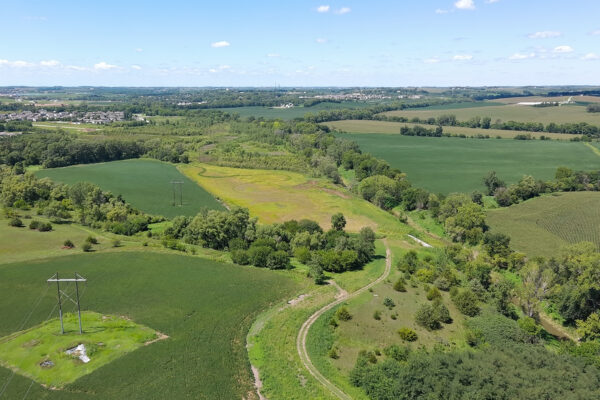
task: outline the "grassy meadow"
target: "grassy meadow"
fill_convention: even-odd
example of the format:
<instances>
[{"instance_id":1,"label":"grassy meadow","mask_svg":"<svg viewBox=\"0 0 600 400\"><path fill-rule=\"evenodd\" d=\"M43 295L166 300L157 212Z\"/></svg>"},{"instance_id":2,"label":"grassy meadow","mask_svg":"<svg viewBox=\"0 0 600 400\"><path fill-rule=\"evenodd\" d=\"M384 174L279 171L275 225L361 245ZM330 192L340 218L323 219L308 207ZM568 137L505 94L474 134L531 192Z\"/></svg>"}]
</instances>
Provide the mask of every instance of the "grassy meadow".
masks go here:
<instances>
[{"instance_id":1,"label":"grassy meadow","mask_svg":"<svg viewBox=\"0 0 600 400\"><path fill-rule=\"evenodd\" d=\"M308 218L316 221L325 229L329 229L331 216L341 211L347 219L346 229L356 232L365 226L370 226L378 233L400 235L407 233L409 229L390 214L363 200L356 197L350 192L323 179L314 179L295 172L275 170L259 170L222 167L205 164L181 165L180 170L189 178L196 181L214 195L224 200L227 204L248 207L252 216L258 217L261 222L267 223L282 222L287 220Z\"/></svg>"},{"instance_id":2,"label":"grassy meadow","mask_svg":"<svg viewBox=\"0 0 600 400\"><path fill-rule=\"evenodd\" d=\"M84 181L93 183L117 195L119 194L134 207L150 214L172 217L179 215L193 216L204 208L223 210L224 208L216 199L196 183L182 175L174 165L153 160L143 159L136 159L95 164L79 165L61 168L43 169L36 172L36 176L41 178L47 177L55 181L70 184ZM173 189L171 184L172 180L183 181L183 206L179 205L179 192L175 193L177 205L173 207Z\"/></svg>"},{"instance_id":3,"label":"grassy meadow","mask_svg":"<svg viewBox=\"0 0 600 400\"><path fill-rule=\"evenodd\" d=\"M424 124L402 123L385 121L367 120L344 120L340 121L334 121L325 123L329 128L348 133L376 133L399 134L401 127L406 126L408 127L421 126L428 129L436 128L433 126ZM534 138L538 139L543 136L558 140L568 140L582 135L535 132L513 131L494 129L470 128L446 126L442 128L445 133L456 135L463 134L467 136L488 135L492 138L500 137L504 139L513 139L516 135L529 134Z\"/></svg>"},{"instance_id":4,"label":"grassy meadow","mask_svg":"<svg viewBox=\"0 0 600 400\"><path fill-rule=\"evenodd\" d=\"M600 250L600 192L573 192L571 193L561 193L539 197L513 206L488 211L486 221L494 231L505 233L511 237L511 246L515 249L531 256L544 256L557 255L562 246L583 241L593 242Z\"/></svg>"},{"instance_id":5,"label":"grassy meadow","mask_svg":"<svg viewBox=\"0 0 600 400\"><path fill-rule=\"evenodd\" d=\"M294 275L209 261L195 257L149 252L122 252L83 254L35 261L0 265L0 291L3 295L0 304L0 337L37 326L47 319L56 302L55 287L48 287L45 280L57 271L66 276L76 271L88 279L87 286L81 292L82 309L107 315L124 316L138 323L165 334L170 338L137 349L68 384L60 391L49 390L18 374L13 377L5 393L5 399L21 399L31 385L29 399L147 399L186 398L221 399L248 398L253 382L245 347L245 337L256 315L273 304L298 295L301 285ZM10 370L0 366L0 384L4 385L13 374ZM69 302L62 310L72 313L75 307ZM73 294L73 286L64 286L63 290ZM31 312L30 319L24 318Z\"/></svg>"},{"instance_id":6,"label":"grassy meadow","mask_svg":"<svg viewBox=\"0 0 600 400\"><path fill-rule=\"evenodd\" d=\"M434 192L467 192L484 189L482 179L488 171L495 170L500 178L510 183L518 181L523 175L528 174L538 179L552 179L558 166L567 166L576 170L591 170L600 168L600 157L582 142L536 141L415 137L385 134L346 134L338 133L337 136L356 141L362 150L387 161L393 166L407 173L409 180L414 184Z\"/></svg>"},{"instance_id":7,"label":"grassy meadow","mask_svg":"<svg viewBox=\"0 0 600 400\"><path fill-rule=\"evenodd\" d=\"M585 106L581 105L570 105L551 107L537 107L512 104L499 105L495 102L496 106L451 108L445 107L441 108L402 110L386 112L385 115L392 116L397 116L409 118L417 117L422 118L436 117L443 115L451 114L455 115L459 121L468 120L476 116L485 117L490 117L494 122L497 118L503 121L536 122L547 124L551 122L558 123L572 123L585 122L595 125L600 125L600 117L599 113L588 113Z\"/></svg>"}]
</instances>

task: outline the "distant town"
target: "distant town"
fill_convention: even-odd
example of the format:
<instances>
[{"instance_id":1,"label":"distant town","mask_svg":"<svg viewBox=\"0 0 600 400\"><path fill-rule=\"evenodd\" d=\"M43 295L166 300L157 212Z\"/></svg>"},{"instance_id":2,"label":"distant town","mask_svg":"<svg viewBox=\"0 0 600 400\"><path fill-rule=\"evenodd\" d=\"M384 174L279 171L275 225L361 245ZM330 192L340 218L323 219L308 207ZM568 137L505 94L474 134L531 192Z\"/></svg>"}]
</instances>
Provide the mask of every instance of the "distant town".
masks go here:
<instances>
[{"instance_id":1,"label":"distant town","mask_svg":"<svg viewBox=\"0 0 600 400\"><path fill-rule=\"evenodd\" d=\"M0 114L0 121L29 121L33 122L48 121L68 121L77 123L98 124L106 124L118 121L122 121L125 119L125 115L123 111L101 111L87 112L65 111L48 111L44 109L37 111L23 111L5 114Z\"/></svg>"}]
</instances>

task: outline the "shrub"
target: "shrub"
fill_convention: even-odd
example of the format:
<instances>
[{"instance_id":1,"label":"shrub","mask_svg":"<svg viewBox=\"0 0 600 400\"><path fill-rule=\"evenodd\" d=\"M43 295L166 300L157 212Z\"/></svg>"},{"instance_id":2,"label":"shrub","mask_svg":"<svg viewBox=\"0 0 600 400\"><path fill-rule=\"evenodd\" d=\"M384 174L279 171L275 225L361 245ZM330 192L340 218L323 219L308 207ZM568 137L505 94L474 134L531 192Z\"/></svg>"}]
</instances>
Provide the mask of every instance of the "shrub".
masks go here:
<instances>
[{"instance_id":1,"label":"shrub","mask_svg":"<svg viewBox=\"0 0 600 400\"><path fill-rule=\"evenodd\" d=\"M38 229L40 225L40 221L34 220L32 220L29 225L29 229L34 230Z\"/></svg>"},{"instance_id":2,"label":"shrub","mask_svg":"<svg viewBox=\"0 0 600 400\"><path fill-rule=\"evenodd\" d=\"M394 301L390 298L388 298L386 297L383 302L383 305L389 308L390 309L394 307L395 307L395 305Z\"/></svg>"},{"instance_id":3,"label":"shrub","mask_svg":"<svg viewBox=\"0 0 600 400\"><path fill-rule=\"evenodd\" d=\"M16 227L23 227L23 224L22 220L17 217L16 217L9 219L9 226Z\"/></svg>"},{"instance_id":4,"label":"shrub","mask_svg":"<svg viewBox=\"0 0 600 400\"><path fill-rule=\"evenodd\" d=\"M85 252L90 252L92 249L92 245L88 242L84 242L84 244L82 246L82 250Z\"/></svg>"},{"instance_id":5,"label":"shrub","mask_svg":"<svg viewBox=\"0 0 600 400\"><path fill-rule=\"evenodd\" d=\"M74 243L70 240L68 240L68 239L64 241L63 246L65 248L71 249L75 247Z\"/></svg>"},{"instance_id":6,"label":"shrub","mask_svg":"<svg viewBox=\"0 0 600 400\"><path fill-rule=\"evenodd\" d=\"M438 314L433 306L429 304L423 304L417 311L415 317L415 321L421 326L429 330L433 330L440 329L441 325Z\"/></svg>"},{"instance_id":7,"label":"shrub","mask_svg":"<svg viewBox=\"0 0 600 400\"><path fill-rule=\"evenodd\" d=\"M407 361L410 351L410 350L407 346L390 345L384 349L384 354L389 357L397 361ZM411 330L415 336L416 338L416 333ZM409 329L407 328L401 328L404 329Z\"/></svg>"},{"instance_id":8,"label":"shrub","mask_svg":"<svg viewBox=\"0 0 600 400\"><path fill-rule=\"evenodd\" d=\"M428 300L441 299L441 294L438 288L434 286L428 290L426 297Z\"/></svg>"},{"instance_id":9,"label":"shrub","mask_svg":"<svg viewBox=\"0 0 600 400\"><path fill-rule=\"evenodd\" d=\"M525 316L521 318L517 321L520 328L532 336L538 336L540 335L542 331L542 327L536 323L536 322L533 318Z\"/></svg>"},{"instance_id":10,"label":"shrub","mask_svg":"<svg viewBox=\"0 0 600 400\"><path fill-rule=\"evenodd\" d=\"M112 240L112 247L120 247L121 245L121 241L117 239L113 239L115 240Z\"/></svg>"},{"instance_id":11,"label":"shrub","mask_svg":"<svg viewBox=\"0 0 600 400\"><path fill-rule=\"evenodd\" d=\"M336 347L334 347L330 349L328 353L328 356L333 359L338 359L339 357L339 355Z\"/></svg>"},{"instance_id":12,"label":"shrub","mask_svg":"<svg viewBox=\"0 0 600 400\"><path fill-rule=\"evenodd\" d=\"M45 232L52 231L53 227L52 227L51 223L47 222L49 223L40 223L38 227L38 230L41 232Z\"/></svg>"},{"instance_id":13,"label":"shrub","mask_svg":"<svg viewBox=\"0 0 600 400\"><path fill-rule=\"evenodd\" d=\"M451 298L461 313L468 316L472 317L478 314L480 310L477 297L472 291L468 290L460 290Z\"/></svg>"},{"instance_id":14,"label":"shrub","mask_svg":"<svg viewBox=\"0 0 600 400\"><path fill-rule=\"evenodd\" d=\"M376 320L381 320L381 312L379 310L375 310L373 314L373 318Z\"/></svg>"},{"instance_id":15,"label":"shrub","mask_svg":"<svg viewBox=\"0 0 600 400\"><path fill-rule=\"evenodd\" d=\"M393 289L399 292L406 292L405 284L405 280L403 278L399 278L394 284Z\"/></svg>"},{"instance_id":16,"label":"shrub","mask_svg":"<svg viewBox=\"0 0 600 400\"><path fill-rule=\"evenodd\" d=\"M291 267L290 260L288 253L282 250L278 250L269 254L267 258L267 267L270 269L285 269Z\"/></svg>"},{"instance_id":17,"label":"shrub","mask_svg":"<svg viewBox=\"0 0 600 400\"><path fill-rule=\"evenodd\" d=\"M249 252L250 262L254 265L258 267L267 267L267 261L269 256L273 250L270 246L261 246L263 245L256 246L252 245L248 251Z\"/></svg>"},{"instance_id":18,"label":"shrub","mask_svg":"<svg viewBox=\"0 0 600 400\"><path fill-rule=\"evenodd\" d=\"M98 242L96 238L90 235L86 238L86 242L92 244L98 244Z\"/></svg>"},{"instance_id":19,"label":"shrub","mask_svg":"<svg viewBox=\"0 0 600 400\"><path fill-rule=\"evenodd\" d=\"M437 298L434 302L433 307L434 305L434 310L436 314L436 318L441 322L446 323L444 324L449 324L453 321L450 315L448 308L442 303L440 298Z\"/></svg>"},{"instance_id":20,"label":"shrub","mask_svg":"<svg viewBox=\"0 0 600 400\"><path fill-rule=\"evenodd\" d=\"M248 246L246 241L240 238L233 238L235 239L231 239L228 243L228 247L229 251L240 250L245 250L249 247Z\"/></svg>"},{"instance_id":21,"label":"shrub","mask_svg":"<svg viewBox=\"0 0 600 400\"><path fill-rule=\"evenodd\" d=\"M434 271L428 268L421 268L416 271L416 276L419 281L426 283L433 283L434 279Z\"/></svg>"},{"instance_id":22,"label":"shrub","mask_svg":"<svg viewBox=\"0 0 600 400\"><path fill-rule=\"evenodd\" d=\"M340 307L336 312L336 317L341 321L347 321L351 319L352 317L347 308L345 307Z\"/></svg>"},{"instance_id":23,"label":"shrub","mask_svg":"<svg viewBox=\"0 0 600 400\"><path fill-rule=\"evenodd\" d=\"M403 327L398 330L398 334L400 335L401 339L405 341L412 342L417 341L418 337L417 333L412 329L411 328Z\"/></svg>"},{"instance_id":24,"label":"shrub","mask_svg":"<svg viewBox=\"0 0 600 400\"><path fill-rule=\"evenodd\" d=\"M236 250L232 250L231 253L231 258L234 263L240 265L248 265L250 262L250 258L247 250L238 249Z\"/></svg>"},{"instance_id":25,"label":"shrub","mask_svg":"<svg viewBox=\"0 0 600 400\"><path fill-rule=\"evenodd\" d=\"M306 247L299 247L294 250L294 256L299 262L303 264L307 264L311 259L311 254L310 250Z\"/></svg>"},{"instance_id":26,"label":"shrub","mask_svg":"<svg viewBox=\"0 0 600 400\"><path fill-rule=\"evenodd\" d=\"M434 285L439 289L445 291L449 291L452 285L452 284L446 277L442 276L440 276L434 281Z\"/></svg>"}]
</instances>

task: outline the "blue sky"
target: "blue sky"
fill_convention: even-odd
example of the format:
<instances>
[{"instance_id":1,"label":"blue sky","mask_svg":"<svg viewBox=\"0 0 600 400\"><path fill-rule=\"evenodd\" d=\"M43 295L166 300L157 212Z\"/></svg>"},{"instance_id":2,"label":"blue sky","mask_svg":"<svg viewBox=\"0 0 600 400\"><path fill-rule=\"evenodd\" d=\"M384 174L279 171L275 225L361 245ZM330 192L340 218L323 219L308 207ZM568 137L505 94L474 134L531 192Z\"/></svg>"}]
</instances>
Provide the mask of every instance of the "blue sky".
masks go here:
<instances>
[{"instance_id":1,"label":"blue sky","mask_svg":"<svg viewBox=\"0 0 600 400\"><path fill-rule=\"evenodd\" d=\"M0 0L0 85L203 86L424 86L495 85L600 84L600 0L484 0L360 1L356 0L306 1L167 1L18 1Z\"/></svg>"}]
</instances>

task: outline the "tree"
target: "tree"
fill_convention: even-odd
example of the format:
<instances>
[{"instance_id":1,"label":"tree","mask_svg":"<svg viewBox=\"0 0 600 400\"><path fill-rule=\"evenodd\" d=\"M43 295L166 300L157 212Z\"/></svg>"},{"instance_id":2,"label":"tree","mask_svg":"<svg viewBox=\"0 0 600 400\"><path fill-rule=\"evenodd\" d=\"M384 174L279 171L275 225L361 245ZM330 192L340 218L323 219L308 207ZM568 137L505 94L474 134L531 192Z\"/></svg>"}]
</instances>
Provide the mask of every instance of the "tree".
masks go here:
<instances>
[{"instance_id":1,"label":"tree","mask_svg":"<svg viewBox=\"0 0 600 400\"><path fill-rule=\"evenodd\" d=\"M600 339L600 312L591 313L585 321L581 320L576 320L577 329L577 333L582 341L592 341Z\"/></svg>"},{"instance_id":2,"label":"tree","mask_svg":"<svg viewBox=\"0 0 600 400\"><path fill-rule=\"evenodd\" d=\"M435 309L432 305L428 304L424 304L420 306L415 315L415 321L420 325L428 330L436 330L441 328L441 324L438 316Z\"/></svg>"},{"instance_id":3,"label":"tree","mask_svg":"<svg viewBox=\"0 0 600 400\"><path fill-rule=\"evenodd\" d=\"M341 213L337 213L332 215L331 220L332 229L336 230L337 231L342 231L346 225L346 220L343 214Z\"/></svg>"},{"instance_id":4,"label":"tree","mask_svg":"<svg viewBox=\"0 0 600 400\"><path fill-rule=\"evenodd\" d=\"M464 289L459 291L451 298L461 313L468 316L473 317L479 313L480 309L478 305L478 298L473 292L469 290Z\"/></svg>"},{"instance_id":5,"label":"tree","mask_svg":"<svg viewBox=\"0 0 600 400\"><path fill-rule=\"evenodd\" d=\"M500 180L497 176L495 171L491 171L484 177L483 182L484 184L487 188L487 195L494 195L495 191L500 187L504 187L505 185L504 181Z\"/></svg>"},{"instance_id":6,"label":"tree","mask_svg":"<svg viewBox=\"0 0 600 400\"><path fill-rule=\"evenodd\" d=\"M352 315L351 315L348 310L345 306L341 306L336 312L336 317L341 321L347 321L351 319L352 319Z\"/></svg>"},{"instance_id":7,"label":"tree","mask_svg":"<svg viewBox=\"0 0 600 400\"><path fill-rule=\"evenodd\" d=\"M483 238L483 246L486 251L492 258L497 256L505 258L509 256L511 252L510 246L510 237L502 233L498 233L486 232Z\"/></svg>"},{"instance_id":8,"label":"tree","mask_svg":"<svg viewBox=\"0 0 600 400\"><path fill-rule=\"evenodd\" d=\"M527 316L532 317L534 316L539 304L548 294L555 277L554 272L545 265L541 265L535 261L530 261L521 272L523 282L520 291L520 297Z\"/></svg>"}]
</instances>

